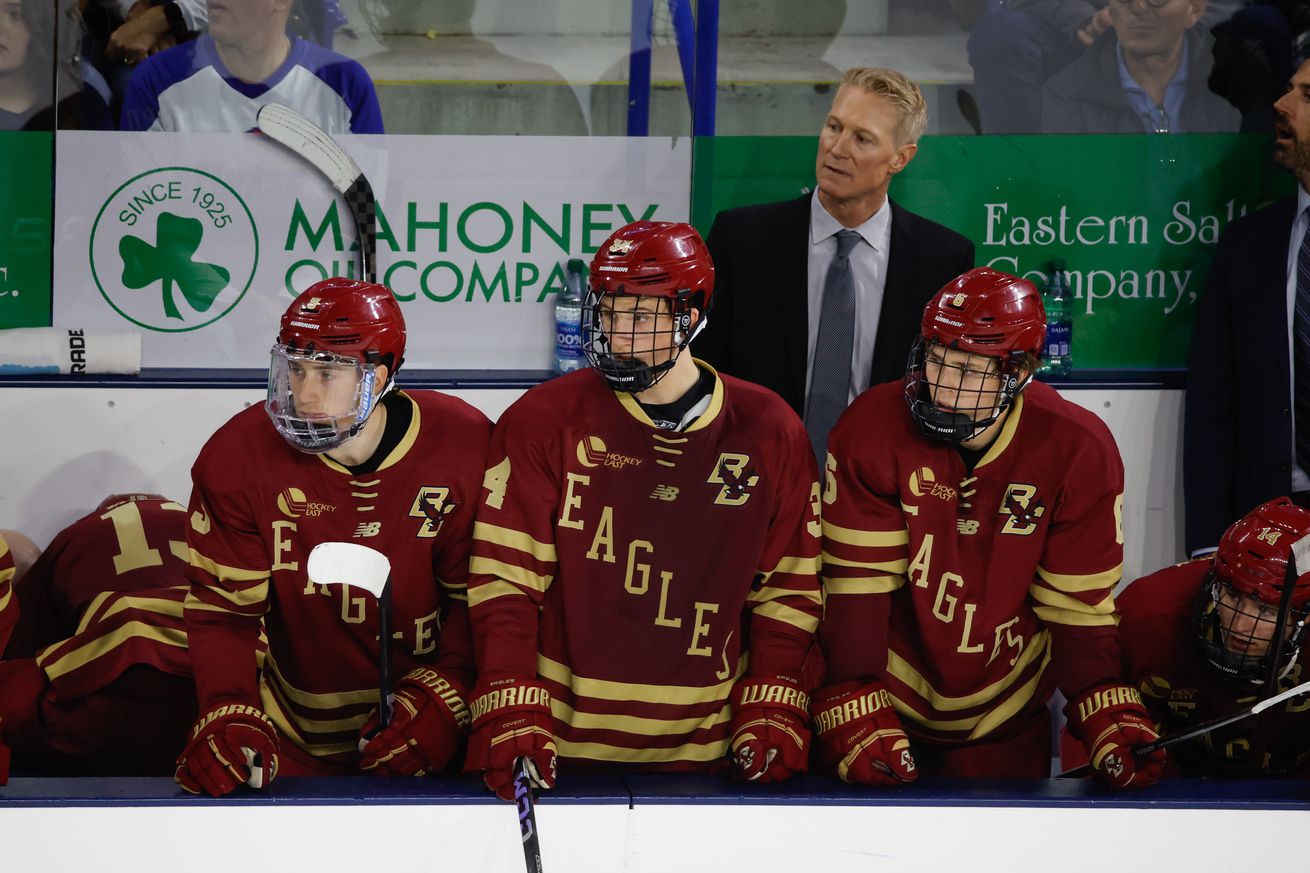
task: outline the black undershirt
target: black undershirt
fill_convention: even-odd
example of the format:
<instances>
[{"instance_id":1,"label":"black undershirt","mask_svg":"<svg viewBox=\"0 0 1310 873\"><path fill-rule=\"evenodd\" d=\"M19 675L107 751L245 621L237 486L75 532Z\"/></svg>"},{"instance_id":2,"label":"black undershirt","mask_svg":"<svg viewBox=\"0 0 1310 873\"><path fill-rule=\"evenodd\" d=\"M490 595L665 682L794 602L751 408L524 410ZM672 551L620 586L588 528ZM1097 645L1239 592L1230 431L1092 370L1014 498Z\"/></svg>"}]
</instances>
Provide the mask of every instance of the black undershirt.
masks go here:
<instances>
[{"instance_id":1,"label":"black undershirt","mask_svg":"<svg viewBox=\"0 0 1310 873\"><path fill-rule=\"evenodd\" d=\"M956 448L965 466L967 475L972 475L974 469L990 447L991 443L979 449L973 449L967 448L961 444L956 444Z\"/></svg>"},{"instance_id":2,"label":"black undershirt","mask_svg":"<svg viewBox=\"0 0 1310 873\"><path fill-rule=\"evenodd\" d=\"M399 444L409 427L413 417L413 408L412 401L398 391L393 390L383 397L379 404L386 409L387 419L381 439L373 454L364 463L354 466L341 464L354 475L373 473Z\"/></svg>"},{"instance_id":3,"label":"black undershirt","mask_svg":"<svg viewBox=\"0 0 1310 873\"><path fill-rule=\"evenodd\" d=\"M639 405L655 425L662 429L676 430L689 410L714 391L715 377L712 371L699 369L699 377L692 387L679 399L667 404L649 404L638 401Z\"/></svg>"}]
</instances>

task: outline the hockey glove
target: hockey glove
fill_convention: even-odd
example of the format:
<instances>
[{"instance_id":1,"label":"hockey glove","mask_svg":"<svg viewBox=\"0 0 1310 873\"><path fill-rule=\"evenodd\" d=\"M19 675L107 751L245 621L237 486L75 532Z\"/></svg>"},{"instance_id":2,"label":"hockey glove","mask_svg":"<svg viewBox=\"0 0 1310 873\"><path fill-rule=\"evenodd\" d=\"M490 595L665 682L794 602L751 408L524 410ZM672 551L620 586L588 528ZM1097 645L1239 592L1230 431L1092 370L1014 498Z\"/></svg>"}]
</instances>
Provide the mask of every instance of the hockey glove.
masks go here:
<instances>
[{"instance_id":1,"label":"hockey glove","mask_svg":"<svg viewBox=\"0 0 1310 873\"><path fill-rule=\"evenodd\" d=\"M1141 788L1155 784L1162 775L1166 754L1164 748L1138 759L1133 752L1134 747L1155 741L1158 735L1136 689L1121 684L1107 684L1092 688L1077 698L1067 709L1070 732L1081 740L1087 752L1092 770L1098 778L1117 788Z\"/></svg>"},{"instance_id":2,"label":"hockey glove","mask_svg":"<svg viewBox=\"0 0 1310 873\"><path fill-rule=\"evenodd\" d=\"M553 735L549 693L543 684L534 680L509 676L493 678L483 675L473 693L471 711L473 720L465 771L482 773L486 785L503 800L514 802L513 772L517 758L526 757L528 771L536 788L548 789L554 787L556 780L556 747Z\"/></svg>"},{"instance_id":3,"label":"hockey glove","mask_svg":"<svg viewBox=\"0 0 1310 873\"><path fill-rule=\"evenodd\" d=\"M908 739L894 710L889 692L880 681L866 683L851 681L816 691L813 705L820 756L827 766L835 766L838 777L849 783L871 785L894 785L914 781L918 774Z\"/></svg>"},{"instance_id":4,"label":"hockey glove","mask_svg":"<svg viewBox=\"0 0 1310 873\"><path fill-rule=\"evenodd\" d=\"M257 789L265 786L275 778L278 765L279 738L274 726L265 714L255 707L241 704L228 704L220 706L201 717L193 728L191 738L178 759L175 779L183 789L196 795L204 791L215 797L226 795L243 783Z\"/></svg>"},{"instance_id":5,"label":"hockey glove","mask_svg":"<svg viewBox=\"0 0 1310 873\"><path fill-rule=\"evenodd\" d=\"M732 774L739 779L764 783L780 782L792 774L806 772L811 733L808 726L808 696L801 690L795 677L784 675L743 679L734 687L731 698L732 710L730 746L735 766Z\"/></svg>"},{"instance_id":6,"label":"hockey glove","mask_svg":"<svg viewBox=\"0 0 1310 873\"><path fill-rule=\"evenodd\" d=\"M413 670L400 680L393 696L393 718L388 726L373 736L378 724L376 711L365 725L360 740L360 769L386 775L420 776L441 771L449 762L470 722L469 711L460 690L440 672L426 667Z\"/></svg>"}]
</instances>

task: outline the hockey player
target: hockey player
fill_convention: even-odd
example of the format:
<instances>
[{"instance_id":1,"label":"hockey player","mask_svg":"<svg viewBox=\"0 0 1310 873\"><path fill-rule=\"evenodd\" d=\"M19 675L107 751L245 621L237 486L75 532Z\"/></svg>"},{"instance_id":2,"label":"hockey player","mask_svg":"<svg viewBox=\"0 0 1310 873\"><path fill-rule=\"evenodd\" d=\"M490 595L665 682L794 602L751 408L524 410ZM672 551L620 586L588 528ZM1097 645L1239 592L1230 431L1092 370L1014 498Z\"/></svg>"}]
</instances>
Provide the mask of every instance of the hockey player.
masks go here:
<instances>
[{"instance_id":1,"label":"hockey player","mask_svg":"<svg viewBox=\"0 0 1310 873\"><path fill-rule=\"evenodd\" d=\"M1272 664L1272 645L1291 545L1310 533L1310 513L1282 497L1261 505L1229 527L1212 557L1167 568L1131 583L1118 599L1122 617L1120 630L1128 678L1139 688L1150 711L1167 734L1246 708L1262 698L1265 681L1276 670L1280 691L1308 680L1302 649L1310 603L1310 567L1295 578L1278 665ZM1298 696L1258 717L1179 744L1171 748L1169 773L1192 777L1310 776L1310 702Z\"/></svg>"},{"instance_id":2,"label":"hockey player","mask_svg":"<svg viewBox=\"0 0 1310 873\"><path fill-rule=\"evenodd\" d=\"M797 416L773 392L717 373L692 358L687 346L703 324L713 291L713 264L699 235L687 224L642 221L621 228L602 245L591 265L590 291L583 312L584 349L592 366L533 388L503 414L494 432L474 538L469 595L479 676L471 704L474 719L467 765L504 799L512 798L511 772L517 758L525 757L538 787L554 785L556 753L570 766L669 772L734 772L740 778L770 783L805 770L809 736L804 665L821 612L817 570L819 524L816 470L806 434Z\"/></svg>"},{"instance_id":3,"label":"hockey player","mask_svg":"<svg viewBox=\"0 0 1310 873\"><path fill-rule=\"evenodd\" d=\"M823 498L825 617L821 634L829 675L813 701L819 754L845 781L877 785L911 781L921 772L952 776L1047 777L1051 758L1048 701L1056 685L1066 694L1071 729L1087 746L1097 775L1117 786L1147 786L1159 777L1164 752L1136 761L1130 748L1157 736L1135 690L1123 684L1112 589L1121 575L1123 467L1112 437L1099 418L1032 381L1046 328L1041 298L1030 282L978 267L945 286L927 305L904 383L880 384L856 399L832 432Z\"/></svg>"},{"instance_id":4,"label":"hockey player","mask_svg":"<svg viewBox=\"0 0 1310 873\"><path fill-rule=\"evenodd\" d=\"M61 531L17 583L0 618L1 626L6 613L16 619L0 667L0 735L25 773L53 775L163 775L170 772L196 714L190 666L181 618L186 585L185 507L157 495L125 494L109 497L95 510Z\"/></svg>"},{"instance_id":5,"label":"hockey player","mask_svg":"<svg viewBox=\"0 0 1310 873\"><path fill-rule=\"evenodd\" d=\"M399 306L387 287L342 279L327 279L300 294L285 313L272 355L267 403L237 414L210 438L194 464L188 535L193 572L184 615L194 658L200 717L178 762L176 778L188 791L224 795L242 783L265 784L278 770L295 775L342 773L359 770L418 775L440 771L452 756L469 720L464 694L471 679L466 602L468 542L490 427L487 417L461 401L433 392L402 392L393 386L405 352L405 325ZM306 561L315 544L347 540L376 548L389 558L396 686L394 720L376 735L370 718L378 693L378 603L360 589L309 583ZM261 617L269 640L264 670L257 672L255 656Z\"/></svg>"}]
</instances>

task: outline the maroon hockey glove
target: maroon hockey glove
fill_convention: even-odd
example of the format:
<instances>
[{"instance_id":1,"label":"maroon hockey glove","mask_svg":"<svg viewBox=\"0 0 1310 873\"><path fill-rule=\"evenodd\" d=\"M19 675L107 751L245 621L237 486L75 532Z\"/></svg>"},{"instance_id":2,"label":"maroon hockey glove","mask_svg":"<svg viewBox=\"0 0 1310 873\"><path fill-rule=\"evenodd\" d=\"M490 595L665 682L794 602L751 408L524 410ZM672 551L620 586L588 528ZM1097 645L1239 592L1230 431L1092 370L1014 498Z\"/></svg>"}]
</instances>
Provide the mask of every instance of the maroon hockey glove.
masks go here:
<instances>
[{"instance_id":1,"label":"maroon hockey glove","mask_svg":"<svg viewBox=\"0 0 1310 873\"><path fill-rule=\"evenodd\" d=\"M872 785L894 785L914 781L918 774L907 736L893 707L890 695L881 681L865 683L852 681L821 689L815 693L813 707L820 754L826 765L835 767L840 778L848 783Z\"/></svg>"},{"instance_id":2,"label":"maroon hockey glove","mask_svg":"<svg viewBox=\"0 0 1310 873\"><path fill-rule=\"evenodd\" d=\"M780 782L792 774L806 772L811 733L808 726L808 697L800 688L796 678L788 675L742 679L734 688L731 696L732 712L730 748L735 766L733 772L734 778L765 783Z\"/></svg>"},{"instance_id":3,"label":"maroon hockey glove","mask_svg":"<svg viewBox=\"0 0 1310 873\"><path fill-rule=\"evenodd\" d=\"M554 787L556 780L556 746L553 735L549 693L543 684L534 680L512 677L493 678L483 675L472 695L471 713L473 719L465 772L482 772L486 785L503 800L514 802L513 772L517 758L526 757L533 783L539 788L548 789Z\"/></svg>"},{"instance_id":4,"label":"maroon hockey glove","mask_svg":"<svg viewBox=\"0 0 1310 873\"><path fill-rule=\"evenodd\" d=\"M226 795L243 783L261 789L275 778L278 764L279 738L274 726L265 714L255 707L241 704L228 704L220 706L201 717L193 728L191 738L178 759L175 779L183 789L196 795L204 791L215 797Z\"/></svg>"},{"instance_id":5,"label":"maroon hockey glove","mask_svg":"<svg viewBox=\"0 0 1310 873\"><path fill-rule=\"evenodd\" d=\"M386 775L421 776L438 772L448 764L470 722L469 711L460 689L450 682L444 674L431 668L421 667L413 670L399 681L393 699L393 717L388 727L371 737L378 725L377 712L368 720L362 732L360 769Z\"/></svg>"},{"instance_id":6,"label":"maroon hockey glove","mask_svg":"<svg viewBox=\"0 0 1310 873\"><path fill-rule=\"evenodd\" d=\"M1158 735L1136 689L1121 684L1107 684L1092 688L1077 698L1067 709L1070 732L1082 741L1094 774L1100 779L1117 788L1141 788L1155 784L1162 775L1166 754L1162 748L1140 759L1133 754L1134 747L1155 741Z\"/></svg>"}]
</instances>

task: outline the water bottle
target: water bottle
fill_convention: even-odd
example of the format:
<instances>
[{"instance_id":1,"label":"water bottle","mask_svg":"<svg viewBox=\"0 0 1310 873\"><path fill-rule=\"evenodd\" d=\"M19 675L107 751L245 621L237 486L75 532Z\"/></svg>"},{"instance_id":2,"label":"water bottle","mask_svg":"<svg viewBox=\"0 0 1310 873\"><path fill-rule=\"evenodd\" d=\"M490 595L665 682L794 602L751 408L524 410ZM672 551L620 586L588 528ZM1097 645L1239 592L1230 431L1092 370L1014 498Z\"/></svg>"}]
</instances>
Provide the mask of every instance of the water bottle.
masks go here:
<instances>
[{"instance_id":1,"label":"water bottle","mask_svg":"<svg viewBox=\"0 0 1310 873\"><path fill-rule=\"evenodd\" d=\"M1072 335L1071 292L1065 274L1065 263L1061 260L1052 260L1050 264L1050 277L1042 291L1047 323L1043 356L1038 372L1042 375L1055 376L1067 376L1072 368Z\"/></svg>"},{"instance_id":2,"label":"water bottle","mask_svg":"<svg viewBox=\"0 0 1310 873\"><path fill-rule=\"evenodd\" d=\"M567 262L565 288L557 297L555 309L556 335L554 369L556 373L562 374L582 368L587 364L582 348L582 340L580 324L585 282L586 267L583 260L574 258Z\"/></svg>"}]
</instances>

